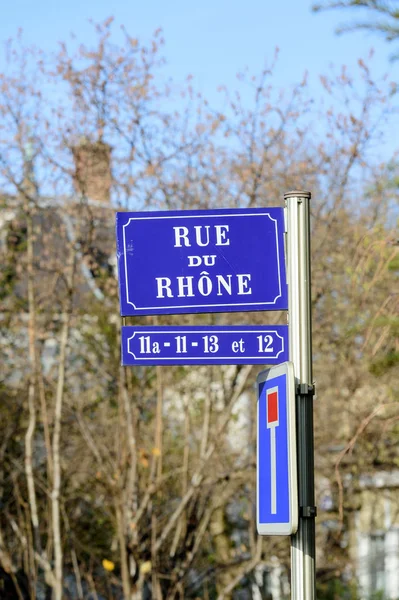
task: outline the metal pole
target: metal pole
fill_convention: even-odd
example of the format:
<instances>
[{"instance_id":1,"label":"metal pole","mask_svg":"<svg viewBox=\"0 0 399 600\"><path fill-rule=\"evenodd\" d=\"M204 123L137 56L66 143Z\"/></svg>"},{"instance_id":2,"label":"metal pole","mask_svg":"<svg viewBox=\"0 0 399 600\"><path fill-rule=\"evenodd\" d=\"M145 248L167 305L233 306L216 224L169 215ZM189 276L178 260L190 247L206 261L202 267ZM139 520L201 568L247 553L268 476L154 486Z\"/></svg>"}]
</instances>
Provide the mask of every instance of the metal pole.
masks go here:
<instances>
[{"instance_id":1,"label":"metal pole","mask_svg":"<svg viewBox=\"0 0 399 600\"><path fill-rule=\"evenodd\" d=\"M296 405L298 457L298 485L299 521L297 533L291 536L291 600L315 600L315 518L316 514L314 486L313 400L312 356L311 304L310 241L309 208L311 193L304 191L292 191L284 195L286 206L287 250L287 268L289 311L289 358L293 362L297 388Z\"/></svg>"}]
</instances>

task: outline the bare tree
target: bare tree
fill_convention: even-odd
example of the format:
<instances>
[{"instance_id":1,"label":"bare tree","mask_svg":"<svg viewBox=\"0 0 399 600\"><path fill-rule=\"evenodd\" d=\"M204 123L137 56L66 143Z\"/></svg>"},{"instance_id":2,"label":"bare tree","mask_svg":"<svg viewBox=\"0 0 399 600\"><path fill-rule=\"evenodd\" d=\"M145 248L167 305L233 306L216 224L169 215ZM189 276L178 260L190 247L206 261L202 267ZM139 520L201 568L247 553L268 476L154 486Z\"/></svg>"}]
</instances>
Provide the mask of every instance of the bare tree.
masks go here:
<instances>
[{"instance_id":1,"label":"bare tree","mask_svg":"<svg viewBox=\"0 0 399 600\"><path fill-rule=\"evenodd\" d=\"M392 165L375 165L368 150L389 116L390 83L374 81L368 65L360 61L358 80L345 70L321 78L327 107L315 107L304 79L287 91L275 90L276 56L256 78L242 73L237 84L251 91L252 104L244 103L238 91L226 90L225 112L214 111L187 82L185 101L175 99L173 87L158 84L157 75L162 66L160 31L147 47L126 32L123 45L113 43L111 19L96 26L97 40L93 47L68 48L65 44L55 57L10 46L10 73L1 75L0 112L5 124L0 141L0 176L2 195L1 341L6 359L0 392L2 400L0 494L4 509L0 519L0 564L11 576L16 595L23 598L25 581L31 598L46 584L57 599L73 584L77 598L89 592L107 597L143 598L145 594L169 600L211 594L227 599L249 581L258 565L270 566L275 555L283 566L289 564L287 544L256 536L253 510L255 499L255 369L249 366L150 368L125 369L120 366L120 321L114 263L114 209L171 209L277 205L288 188L309 187L313 192L312 210L314 357L319 399L315 402L317 481L326 480L336 500L336 513L323 515L340 520L349 497L343 484L345 472L373 468L381 459L392 465L392 442L397 428L397 407L392 398L397 380L397 294L392 284L397 278L397 247L394 233ZM159 323L284 322L284 313L159 317ZM323 537L320 567L332 578L349 560L342 551L334 552L347 526L343 518L341 531ZM370 388L380 385L383 406L375 413ZM248 415L238 431L238 410ZM49 95L52 85L63 93Z\"/></svg>"}]
</instances>

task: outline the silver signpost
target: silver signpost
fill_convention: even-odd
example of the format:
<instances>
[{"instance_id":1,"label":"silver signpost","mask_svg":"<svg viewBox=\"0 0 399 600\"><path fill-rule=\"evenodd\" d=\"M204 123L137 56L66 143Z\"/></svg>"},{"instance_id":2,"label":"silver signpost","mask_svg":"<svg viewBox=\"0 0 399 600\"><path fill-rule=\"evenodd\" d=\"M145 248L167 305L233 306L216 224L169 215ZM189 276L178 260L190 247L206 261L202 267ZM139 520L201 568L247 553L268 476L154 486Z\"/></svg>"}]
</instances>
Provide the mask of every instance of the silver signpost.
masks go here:
<instances>
[{"instance_id":1,"label":"silver signpost","mask_svg":"<svg viewBox=\"0 0 399 600\"><path fill-rule=\"evenodd\" d=\"M288 305L289 305L289 359L293 362L296 382L297 442L299 519L298 530L291 538L291 600L315 600L315 518L316 514L314 484L313 402L312 356L310 246L310 212L309 208L311 193L303 191L292 191L284 195L286 205Z\"/></svg>"},{"instance_id":2,"label":"silver signpost","mask_svg":"<svg viewBox=\"0 0 399 600\"><path fill-rule=\"evenodd\" d=\"M197 211L174 211L151 213L117 213L116 228L121 316L262 310L288 310L288 362L286 348L287 326L202 326L122 327L122 365L199 364L278 364L275 368L263 372L258 376L257 527L261 535L291 535L291 600L315 600L315 515L313 417L312 340L311 321L310 192L292 191L285 194L285 225L282 208ZM157 252L153 251L153 239L157 239ZM284 260L284 231L286 235L286 255Z\"/></svg>"}]
</instances>

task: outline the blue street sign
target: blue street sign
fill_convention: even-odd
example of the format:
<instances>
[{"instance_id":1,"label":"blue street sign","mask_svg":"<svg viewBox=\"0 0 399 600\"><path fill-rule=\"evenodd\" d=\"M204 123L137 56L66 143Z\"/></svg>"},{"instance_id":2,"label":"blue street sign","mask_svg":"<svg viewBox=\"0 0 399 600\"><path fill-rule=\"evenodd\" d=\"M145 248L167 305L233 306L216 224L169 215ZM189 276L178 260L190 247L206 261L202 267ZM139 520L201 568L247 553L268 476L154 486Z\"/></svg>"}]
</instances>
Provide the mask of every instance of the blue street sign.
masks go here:
<instances>
[{"instance_id":1,"label":"blue street sign","mask_svg":"<svg viewBox=\"0 0 399 600\"><path fill-rule=\"evenodd\" d=\"M199 365L214 364L278 364L288 358L288 325L278 326L187 326L138 327L128 326L122 327L122 365L126 366L135 365L182 365L195 364Z\"/></svg>"},{"instance_id":2,"label":"blue street sign","mask_svg":"<svg viewBox=\"0 0 399 600\"><path fill-rule=\"evenodd\" d=\"M295 533L298 527L298 506L295 407L295 383L293 363L287 362L260 373L257 379L258 391L257 470L257 529L259 534L268 535L289 535Z\"/></svg>"},{"instance_id":3,"label":"blue street sign","mask_svg":"<svg viewBox=\"0 0 399 600\"><path fill-rule=\"evenodd\" d=\"M282 208L228 209L224 210L167 212L117 213L116 218L117 251L121 316L137 315L218 312L265 310L284 310L288 309L284 253L284 220Z\"/></svg>"}]
</instances>

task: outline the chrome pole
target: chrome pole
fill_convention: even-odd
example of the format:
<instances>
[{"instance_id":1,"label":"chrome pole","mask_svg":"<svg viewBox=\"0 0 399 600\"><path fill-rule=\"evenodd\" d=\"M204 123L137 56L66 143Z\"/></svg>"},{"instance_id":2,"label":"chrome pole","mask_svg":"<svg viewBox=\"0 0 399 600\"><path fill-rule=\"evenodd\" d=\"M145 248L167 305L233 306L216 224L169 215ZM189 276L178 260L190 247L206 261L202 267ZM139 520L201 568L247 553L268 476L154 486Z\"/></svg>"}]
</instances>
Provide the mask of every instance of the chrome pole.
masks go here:
<instances>
[{"instance_id":1,"label":"chrome pole","mask_svg":"<svg viewBox=\"0 0 399 600\"><path fill-rule=\"evenodd\" d=\"M291 536L291 600L315 600L315 518L316 514L314 484L313 400L312 357L311 294L310 218L309 209L311 194L305 191L292 191L284 195L286 206L288 303L289 309L289 355L294 367L297 391L296 400L298 467L298 492L299 512L298 531Z\"/></svg>"}]
</instances>

